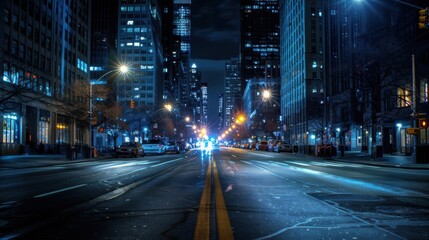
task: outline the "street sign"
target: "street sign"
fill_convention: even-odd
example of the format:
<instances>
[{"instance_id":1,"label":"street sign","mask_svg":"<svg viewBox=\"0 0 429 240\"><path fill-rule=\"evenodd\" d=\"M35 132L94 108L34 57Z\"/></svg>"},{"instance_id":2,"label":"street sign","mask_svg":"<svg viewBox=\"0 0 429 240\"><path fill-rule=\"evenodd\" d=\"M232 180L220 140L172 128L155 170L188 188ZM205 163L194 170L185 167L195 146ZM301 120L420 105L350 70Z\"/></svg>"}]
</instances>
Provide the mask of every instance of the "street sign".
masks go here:
<instances>
[{"instance_id":1,"label":"street sign","mask_svg":"<svg viewBox=\"0 0 429 240\"><path fill-rule=\"evenodd\" d=\"M414 135L418 135L420 133L420 129L418 128L407 128L406 131L407 134Z\"/></svg>"},{"instance_id":2,"label":"street sign","mask_svg":"<svg viewBox=\"0 0 429 240\"><path fill-rule=\"evenodd\" d=\"M426 113L411 113L410 116L414 118L416 118L426 116Z\"/></svg>"}]
</instances>

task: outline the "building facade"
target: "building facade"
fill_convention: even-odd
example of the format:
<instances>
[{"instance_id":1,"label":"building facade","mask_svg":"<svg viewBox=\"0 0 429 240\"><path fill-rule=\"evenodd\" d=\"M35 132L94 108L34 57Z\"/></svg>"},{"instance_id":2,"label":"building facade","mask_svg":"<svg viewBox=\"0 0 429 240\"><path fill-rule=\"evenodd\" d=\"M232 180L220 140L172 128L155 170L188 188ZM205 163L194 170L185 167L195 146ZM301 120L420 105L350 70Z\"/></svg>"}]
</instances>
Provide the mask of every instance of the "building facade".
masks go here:
<instances>
[{"instance_id":1,"label":"building facade","mask_svg":"<svg viewBox=\"0 0 429 240\"><path fill-rule=\"evenodd\" d=\"M109 125L105 124L103 111L97 111L109 104L115 104L110 100L117 99L113 95L115 83L113 84L116 78L115 73L117 70L119 63L116 43L118 34L118 1L112 1L107 4L102 0L92 0L91 17L91 39L90 62L90 76L92 87L94 93L92 97L93 105L92 116L95 120L92 124L92 146L96 147L99 152L106 151L114 145L109 129ZM103 97L97 96L96 91L99 86L109 92Z\"/></svg>"},{"instance_id":2,"label":"building facade","mask_svg":"<svg viewBox=\"0 0 429 240\"><path fill-rule=\"evenodd\" d=\"M24 152L64 152L66 148L76 144L83 145L89 142L88 126L89 92L89 78L90 4L89 0L65 1L54 0L50 1L0 1L0 11L4 13L3 19L0 23L0 33L3 37L2 49L0 57L2 78L0 86L0 118L2 122L0 134L1 147L0 155L17 154Z\"/></svg>"},{"instance_id":3,"label":"building facade","mask_svg":"<svg viewBox=\"0 0 429 240\"><path fill-rule=\"evenodd\" d=\"M242 95L241 88L241 82L240 67L241 67L239 58L233 58L225 63L224 88L224 111L223 123L220 129L228 129L233 122L233 118L241 109L241 99Z\"/></svg>"},{"instance_id":4,"label":"building facade","mask_svg":"<svg viewBox=\"0 0 429 240\"><path fill-rule=\"evenodd\" d=\"M386 153L412 155L414 150L414 146L425 146L428 142L428 133L427 128L419 126L418 121L429 117L428 87L429 71L429 47L426 43L429 38L428 29L418 29L419 10L427 7L427 2L416 0L405 3L397 1L390 6L378 5L374 6L362 5L355 6L366 12L367 24L363 37L366 41L363 47L367 54L360 56L361 66L364 66L358 76L362 93L363 114L362 135L364 149L379 156ZM417 128L418 135L412 135L407 133L408 128ZM366 11L370 7L377 7L377 15ZM413 159L417 161L424 159Z\"/></svg>"},{"instance_id":5,"label":"building facade","mask_svg":"<svg viewBox=\"0 0 429 240\"><path fill-rule=\"evenodd\" d=\"M246 138L252 139L252 141L279 139L282 137L278 135L280 124L279 120L280 118L280 109L279 105L280 93L280 79L278 78L271 79L268 81L264 78L257 79L250 79L245 89L243 96L243 110L247 119L245 123L248 134L242 133L241 138L235 140L242 140ZM269 96L263 94L267 91L269 92Z\"/></svg>"},{"instance_id":6,"label":"building facade","mask_svg":"<svg viewBox=\"0 0 429 240\"><path fill-rule=\"evenodd\" d=\"M363 114L363 108L361 99L361 95L363 90L357 77L357 66L361 65L360 58L364 40L362 37L365 30L365 21L363 8L359 6L361 4L351 1L323 1L323 9L322 13L324 21L325 37L325 75L324 82L325 88L324 109L325 113L324 120L325 133L324 142L335 144L348 150L361 150L363 142L362 134Z\"/></svg>"},{"instance_id":7,"label":"building facade","mask_svg":"<svg viewBox=\"0 0 429 240\"><path fill-rule=\"evenodd\" d=\"M257 78L266 78L264 77L277 78L280 76L280 37L279 14L279 0L241 0L240 11L240 30L241 34L240 45L241 73L241 86L242 92L246 88L246 84L250 79Z\"/></svg>"},{"instance_id":8,"label":"building facade","mask_svg":"<svg viewBox=\"0 0 429 240\"><path fill-rule=\"evenodd\" d=\"M128 139L123 140L140 140L144 128L152 129L152 133L157 132L159 126L153 122L158 117L153 114L162 107L163 87L164 80L163 71L163 51L161 41L161 17L157 1L141 0L137 1L131 0L121 0L119 7L118 38L118 55L121 63L126 64L130 68L129 73L116 79L117 101L122 110L123 115L122 120L128 124Z\"/></svg>"},{"instance_id":9,"label":"building facade","mask_svg":"<svg viewBox=\"0 0 429 240\"><path fill-rule=\"evenodd\" d=\"M172 53L173 61L173 78L176 88L176 101L175 105L179 107L181 114L191 111L193 109L188 107L190 100L190 74L191 70L190 67L191 45L191 0L174 0L173 13L173 49Z\"/></svg>"},{"instance_id":10,"label":"building facade","mask_svg":"<svg viewBox=\"0 0 429 240\"><path fill-rule=\"evenodd\" d=\"M192 64L190 71L190 87L189 85L190 90L189 103L187 107L187 111L183 113L187 116L190 116L193 122L197 124L201 124L201 121L203 113L202 103L201 84L201 76L202 78L201 72L198 68L196 64Z\"/></svg>"},{"instance_id":11,"label":"building facade","mask_svg":"<svg viewBox=\"0 0 429 240\"><path fill-rule=\"evenodd\" d=\"M300 147L300 152L304 150L303 146L308 145L313 145L322 140L324 131L324 95L325 89L323 72L324 60L323 35L323 14L321 2L316 0L306 1L290 1L286 0L281 2L280 7L281 71L281 102L282 128L285 140Z\"/></svg>"},{"instance_id":12,"label":"building facade","mask_svg":"<svg viewBox=\"0 0 429 240\"><path fill-rule=\"evenodd\" d=\"M219 118L218 123L217 132L220 133L223 131L224 127L224 115L225 117L224 108L225 104L224 103L224 94L219 94L218 99L218 113L219 111L218 118Z\"/></svg>"}]
</instances>

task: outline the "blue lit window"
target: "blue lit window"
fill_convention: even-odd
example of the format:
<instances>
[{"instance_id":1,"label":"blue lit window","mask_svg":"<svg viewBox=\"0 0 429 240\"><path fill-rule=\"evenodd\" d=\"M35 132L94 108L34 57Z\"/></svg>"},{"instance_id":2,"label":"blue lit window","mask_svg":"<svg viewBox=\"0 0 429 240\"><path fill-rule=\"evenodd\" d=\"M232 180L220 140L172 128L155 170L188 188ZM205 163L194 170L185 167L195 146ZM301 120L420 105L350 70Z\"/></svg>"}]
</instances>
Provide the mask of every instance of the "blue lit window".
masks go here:
<instances>
[{"instance_id":1,"label":"blue lit window","mask_svg":"<svg viewBox=\"0 0 429 240\"><path fill-rule=\"evenodd\" d=\"M88 67L87 63L83 61L79 58L77 58L77 65L78 69L79 69L84 72L87 73L88 69Z\"/></svg>"}]
</instances>

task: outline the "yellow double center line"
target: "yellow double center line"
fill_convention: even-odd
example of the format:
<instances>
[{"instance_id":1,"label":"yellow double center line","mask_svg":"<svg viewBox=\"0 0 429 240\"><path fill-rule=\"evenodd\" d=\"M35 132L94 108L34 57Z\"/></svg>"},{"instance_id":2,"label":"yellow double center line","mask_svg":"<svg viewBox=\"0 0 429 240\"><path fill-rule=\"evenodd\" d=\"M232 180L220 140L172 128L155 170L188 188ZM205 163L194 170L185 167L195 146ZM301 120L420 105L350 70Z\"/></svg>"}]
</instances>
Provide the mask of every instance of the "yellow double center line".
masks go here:
<instances>
[{"instance_id":1,"label":"yellow double center line","mask_svg":"<svg viewBox=\"0 0 429 240\"><path fill-rule=\"evenodd\" d=\"M215 197L216 215L218 235L218 239L224 240L230 240L234 239L230 222L228 215L218 174L217 166L216 165L216 161L212 158L207 171L204 188L200 202L196 225L194 233L194 240L206 240L210 239L210 222L211 192L211 185L212 164L213 166L213 170L215 190L214 189Z\"/></svg>"}]
</instances>

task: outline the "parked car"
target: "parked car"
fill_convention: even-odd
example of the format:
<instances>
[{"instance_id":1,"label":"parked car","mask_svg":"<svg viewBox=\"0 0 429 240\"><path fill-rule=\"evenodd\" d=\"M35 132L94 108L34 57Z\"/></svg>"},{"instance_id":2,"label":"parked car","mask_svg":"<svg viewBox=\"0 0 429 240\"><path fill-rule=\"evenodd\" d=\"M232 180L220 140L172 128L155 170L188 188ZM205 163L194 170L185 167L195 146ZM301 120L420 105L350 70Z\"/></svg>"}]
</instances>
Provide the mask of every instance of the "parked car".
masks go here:
<instances>
[{"instance_id":1,"label":"parked car","mask_svg":"<svg viewBox=\"0 0 429 240\"><path fill-rule=\"evenodd\" d=\"M167 142L165 146L165 151L166 153L170 152L178 154L180 153L180 148L178 144L176 142L170 141L171 142Z\"/></svg>"},{"instance_id":2,"label":"parked car","mask_svg":"<svg viewBox=\"0 0 429 240\"><path fill-rule=\"evenodd\" d=\"M157 154L161 155L165 154L165 144L162 140L156 139L152 139L143 142L142 146L144 150L145 155L148 154Z\"/></svg>"},{"instance_id":3,"label":"parked car","mask_svg":"<svg viewBox=\"0 0 429 240\"><path fill-rule=\"evenodd\" d=\"M274 151L274 146L279 142L281 141L276 140L272 140L268 143L267 150L268 151Z\"/></svg>"},{"instance_id":4,"label":"parked car","mask_svg":"<svg viewBox=\"0 0 429 240\"><path fill-rule=\"evenodd\" d=\"M124 156L131 157L135 157L139 156L139 155L143 157L145 154L144 149L143 149L141 144L137 142L125 142L117 149L116 153L116 157Z\"/></svg>"},{"instance_id":5,"label":"parked car","mask_svg":"<svg viewBox=\"0 0 429 240\"><path fill-rule=\"evenodd\" d=\"M292 152L292 145L288 143L284 142L278 142L274 147L273 151L276 152Z\"/></svg>"},{"instance_id":6,"label":"parked car","mask_svg":"<svg viewBox=\"0 0 429 240\"><path fill-rule=\"evenodd\" d=\"M268 147L268 142L266 140L263 140L259 141L256 145L256 150L259 151L267 151Z\"/></svg>"}]
</instances>

